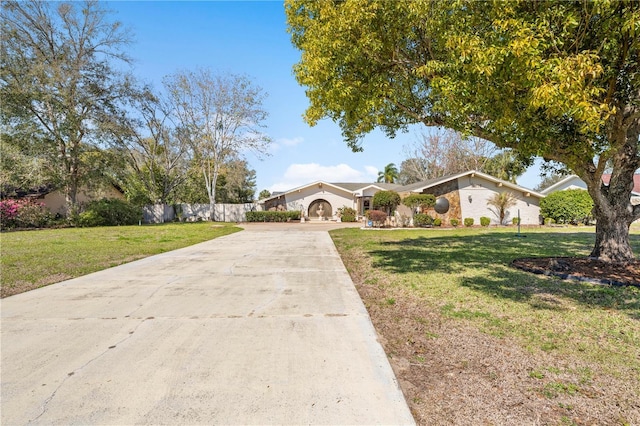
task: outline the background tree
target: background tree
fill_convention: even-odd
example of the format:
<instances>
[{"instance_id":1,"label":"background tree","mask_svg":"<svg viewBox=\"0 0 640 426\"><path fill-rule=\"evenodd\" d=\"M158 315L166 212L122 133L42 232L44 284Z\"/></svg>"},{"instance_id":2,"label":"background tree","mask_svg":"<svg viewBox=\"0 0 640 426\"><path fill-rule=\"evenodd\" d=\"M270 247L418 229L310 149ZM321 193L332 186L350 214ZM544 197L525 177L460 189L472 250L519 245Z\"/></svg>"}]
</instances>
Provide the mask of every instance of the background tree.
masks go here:
<instances>
[{"instance_id":1,"label":"background tree","mask_svg":"<svg viewBox=\"0 0 640 426\"><path fill-rule=\"evenodd\" d=\"M566 177L565 175L557 174L552 174L548 175L541 175L542 179L540 183L534 188L534 190L539 192L551 186L560 181Z\"/></svg>"},{"instance_id":2,"label":"background tree","mask_svg":"<svg viewBox=\"0 0 640 426\"><path fill-rule=\"evenodd\" d=\"M504 192L500 193L496 193L486 201L489 206L489 210L498 218L500 225L503 225L508 213L508 209L516 205L517 201L513 194L509 192Z\"/></svg>"},{"instance_id":3,"label":"background tree","mask_svg":"<svg viewBox=\"0 0 640 426\"><path fill-rule=\"evenodd\" d=\"M218 181L219 185L217 190L218 202L236 204L249 203L253 202L256 188L256 175L255 170L249 169L248 164L245 160L237 159L229 161L222 166L220 176Z\"/></svg>"},{"instance_id":4,"label":"background tree","mask_svg":"<svg viewBox=\"0 0 640 426\"><path fill-rule=\"evenodd\" d=\"M64 189L69 204L75 204L78 188L86 179L93 166L84 161L97 144L96 132L105 116L113 115L126 87L125 81L115 68L115 62L129 62L122 49L129 41L129 35L118 22L110 22L107 13L98 2L72 3L53 3L37 1L7 1L2 4L2 13L0 85L2 128L3 133L22 138L25 143L33 144L30 149L46 159L52 173L51 180Z\"/></svg>"},{"instance_id":5,"label":"background tree","mask_svg":"<svg viewBox=\"0 0 640 426\"><path fill-rule=\"evenodd\" d=\"M520 157L510 150L500 150L492 142L476 137L465 137L459 133L449 130L441 129L435 132L423 133L419 141L404 149L409 158L402 163L400 173L401 181L406 184L433 179L473 170L484 172L501 179L515 183L517 177L523 174L529 164L529 159Z\"/></svg>"},{"instance_id":6,"label":"background tree","mask_svg":"<svg viewBox=\"0 0 640 426\"><path fill-rule=\"evenodd\" d=\"M249 78L239 75L215 75L208 69L200 69L196 71L183 71L167 77L164 82L177 116L179 126L184 130L189 142L193 161L198 165L211 206L215 206L217 181L222 167L228 159L246 150L251 150L259 155L266 154L270 139L261 131L267 114L262 105L265 96L261 88L253 84Z\"/></svg>"},{"instance_id":7,"label":"background tree","mask_svg":"<svg viewBox=\"0 0 640 426\"><path fill-rule=\"evenodd\" d=\"M188 160L187 162L188 141L184 131L174 125L173 110L168 101L152 91L148 86L133 93L129 102L130 110L127 117L120 117L115 121L109 123L112 136L118 142L117 146L125 153L130 174L125 178L128 187L135 190L139 201L146 199L145 203L173 204L177 201L176 194L177 189L187 178Z\"/></svg>"},{"instance_id":8,"label":"background tree","mask_svg":"<svg viewBox=\"0 0 640 426\"><path fill-rule=\"evenodd\" d=\"M401 161L398 177L398 182L402 185L407 185L423 181L429 180L430 169L428 167L428 163L426 158L416 157L411 157Z\"/></svg>"},{"instance_id":9,"label":"background tree","mask_svg":"<svg viewBox=\"0 0 640 426\"><path fill-rule=\"evenodd\" d=\"M629 240L629 225L640 216L640 206L632 206L630 200L634 172L639 168L640 104L640 3L632 1L551 2L437 2L418 0L412 2L287 0L285 5L292 41L302 52L301 61L294 68L298 81L306 87L310 105L304 117L312 125L322 118L330 118L338 122L349 145L358 151L360 137L378 126L390 136L414 123L450 128L488 140L500 147L514 149L524 157L538 156L564 164L586 183L595 206L596 238L592 256L606 261L626 262L634 259ZM601 184L602 173L609 164L613 171L609 186Z\"/></svg>"},{"instance_id":10,"label":"background tree","mask_svg":"<svg viewBox=\"0 0 640 426\"><path fill-rule=\"evenodd\" d=\"M261 191L260 191L259 195L259 199L265 199L271 196L271 192L265 189Z\"/></svg>"},{"instance_id":11,"label":"background tree","mask_svg":"<svg viewBox=\"0 0 640 426\"><path fill-rule=\"evenodd\" d=\"M390 163L385 166L383 171L378 171L378 178L377 182L393 183L398 177L398 171L394 163Z\"/></svg>"},{"instance_id":12,"label":"background tree","mask_svg":"<svg viewBox=\"0 0 640 426\"><path fill-rule=\"evenodd\" d=\"M20 192L34 190L41 187L45 187L50 184L49 175L49 163L47 158L41 152L31 152L32 143L21 143L10 136L5 134L0 134L0 191L3 198L17 196Z\"/></svg>"}]
</instances>

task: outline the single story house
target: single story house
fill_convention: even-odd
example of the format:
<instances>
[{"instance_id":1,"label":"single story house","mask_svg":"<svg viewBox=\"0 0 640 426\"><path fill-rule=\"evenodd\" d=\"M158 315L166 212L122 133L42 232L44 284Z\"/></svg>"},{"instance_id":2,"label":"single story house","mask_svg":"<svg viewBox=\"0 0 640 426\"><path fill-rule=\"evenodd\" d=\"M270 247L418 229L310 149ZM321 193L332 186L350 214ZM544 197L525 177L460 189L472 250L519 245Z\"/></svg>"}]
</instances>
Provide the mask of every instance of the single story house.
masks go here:
<instances>
[{"instance_id":1,"label":"single story house","mask_svg":"<svg viewBox=\"0 0 640 426\"><path fill-rule=\"evenodd\" d=\"M498 219L487 202L495 193L510 192L516 199L516 205L508 209L506 220L510 221L520 213L521 224L536 225L540 223L539 212L539 202L544 195L527 188L511 183L477 171L466 172L404 186L396 184L382 183L333 183L318 181L280 193L275 193L270 197L260 201L265 210L299 210L310 220L337 220L337 208L348 207L355 209L359 216L363 216L367 210L371 209L373 195L380 190L394 190L403 197L413 194L433 194L437 199L446 200L447 208L438 212L432 209L427 213L434 217L439 217L447 224L452 219L458 219L461 224L464 218L473 218L475 224L479 224L482 216L488 217L496 224Z\"/></svg>"},{"instance_id":2,"label":"single story house","mask_svg":"<svg viewBox=\"0 0 640 426\"><path fill-rule=\"evenodd\" d=\"M59 214L66 217L68 207L64 192L51 186L44 186L35 190L18 194L18 198L28 198L42 203L54 214ZM126 198L122 190L116 186L111 184L107 184L96 187L91 187L83 186L79 188L76 197L76 201L80 204L84 204L94 200L98 200L104 198L115 198L125 200Z\"/></svg>"},{"instance_id":3,"label":"single story house","mask_svg":"<svg viewBox=\"0 0 640 426\"><path fill-rule=\"evenodd\" d=\"M586 190L588 185L576 175L571 175L540 191L541 194L548 195L557 191L573 189L581 189ZM631 195L631 201L633 205L640 204L640 174L634 174L634 186ZM602 180L605 185L608 185L611 178L611 174L603 174Z\"/></svg>"},{"instance_id":4,"label":"single story house","mask_svg":"<svg viewBox=\"0 0 640 426\"><path fill-rule=\"evenodd\" d=\"M300 210L306 218L314 220L326 220L337 219L337 208L347 207L355 209L361 215L371 208L371 200L374 194L381 190L397 190L401 185L385 183L331 183L323 181L318 181L295 188L285 192L275 193L269 197L259 201L263 206L264 210Z\"/></svg>"}]
</instances>

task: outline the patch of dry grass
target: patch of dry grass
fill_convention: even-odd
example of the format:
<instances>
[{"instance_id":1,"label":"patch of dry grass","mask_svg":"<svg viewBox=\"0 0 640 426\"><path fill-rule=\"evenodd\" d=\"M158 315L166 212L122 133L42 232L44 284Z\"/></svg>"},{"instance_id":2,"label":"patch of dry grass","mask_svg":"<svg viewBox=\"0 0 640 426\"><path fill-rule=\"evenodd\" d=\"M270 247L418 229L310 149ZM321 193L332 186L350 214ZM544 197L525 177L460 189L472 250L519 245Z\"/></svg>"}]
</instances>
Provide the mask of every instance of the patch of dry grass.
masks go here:
<instances>
[{"instance_id":1,"label":"patch of dry grass","mask_svg":"<svg viewBox=\"0 0 640 426\"><path fill-rule=\"evenodd\" d=\"M632 287L615 288L538 276L510 268L510 262L517 257L586 255L593 244L593 230L570 228L552 232L547 229L527 231L527 238L514 238L513 229L468 229L453 231L407 231L371 232L356 230L333 231L332 236L372 318L417 421L422 424L640 424L640 289ZM634 232L632 242L637 253L640 249L640 237Z\"/></svg>"}]
</instances>

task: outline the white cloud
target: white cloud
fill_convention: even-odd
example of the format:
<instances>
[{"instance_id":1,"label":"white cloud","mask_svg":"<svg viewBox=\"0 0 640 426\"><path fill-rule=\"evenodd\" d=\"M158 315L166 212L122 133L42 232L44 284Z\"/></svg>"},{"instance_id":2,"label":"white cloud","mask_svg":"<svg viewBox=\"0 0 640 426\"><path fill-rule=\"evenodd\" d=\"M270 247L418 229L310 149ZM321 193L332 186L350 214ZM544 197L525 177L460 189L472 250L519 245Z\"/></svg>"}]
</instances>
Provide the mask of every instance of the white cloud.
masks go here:
<instances>
[{"instance_id":1,"label":"white cloud","mask_svg":"<svg viewBox=\"0 0 640 426\"><path fill-rule=\"evenodd\" d=\"M283 146L295 146L301 144L304 140L304 138L300 137L297 137L293 138L283 138L277 139L276 143Z\"/></svg>"},{"instance_id":2,"label":"white cloud","mask_svg":"<svg viewBox=\"0 0 640 426\"><path fill-rule=\"evenodd\" d=\"M367 174L377 179L379 170L377 167L371 166L366 166L364 167Z\"/></svg>"},{"instance_id":3,"label":"white cloud","mask_svg":"<svg viewBox=\"0 0 640 426\"><path fill-rule=\"evenodd\" d=\"M373 176L377 176L377 169L368 166L362 171L357 170L348 165L343 163L332 166L325 166L315 163L309 163L305 164L291 164L287 169L281 179L269 188L270 192L279 191L285 191L310 183L321 180L328 182L367 182L371 181L372 171L375 170Z\"/></svg>"},{"instance_id":4,"label":"white cloud","mask_svg":"<svg viewBox=\"0 0 640 426\"><path fill-rule=\"evenodd\" d=\"M270 148L270 152L274 153L278 151L284 147L293 147L298 145L304 142L304 138L300 137L296 137L292 138L281 138L277 139L271 143Z\"/></svg>"}]
</instances>

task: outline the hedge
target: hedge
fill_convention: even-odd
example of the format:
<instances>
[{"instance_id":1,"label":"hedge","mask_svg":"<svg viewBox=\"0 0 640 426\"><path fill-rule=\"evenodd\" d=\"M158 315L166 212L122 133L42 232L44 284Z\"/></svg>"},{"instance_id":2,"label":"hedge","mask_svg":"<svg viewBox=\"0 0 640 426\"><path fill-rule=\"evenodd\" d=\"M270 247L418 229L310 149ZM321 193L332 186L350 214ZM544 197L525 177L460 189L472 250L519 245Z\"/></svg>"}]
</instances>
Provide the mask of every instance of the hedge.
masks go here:
<instances>
[{"instance_id":1,"label":"hedge","mask_svg":"<svg viewBox=\"0 0 640 426\"><path fill-rule=\"evenodd\" d=\"M593 208L593 202L587 191L579 189L559 191L550 194L540 201L540 214L546 219L551 218L556 223L562 224L567 223L575 224L582 223L587 223L591 221L591 212Z\"/></svg>"},{"instance_id":2,"label":"hedge","mask_svg":"<svg viewBox=\"0 0 640 426\"><path fill-rule=\"evenodd\" d=\"M300 211L296 210L290 211L252 211L246 213L246 222L287 222L291 220L300 220Z\"/></svg>"}]
</instances>

